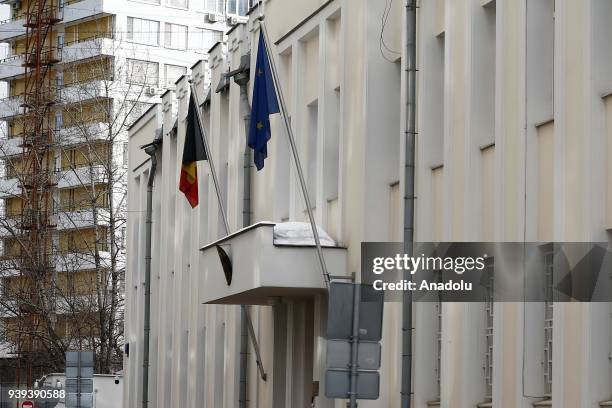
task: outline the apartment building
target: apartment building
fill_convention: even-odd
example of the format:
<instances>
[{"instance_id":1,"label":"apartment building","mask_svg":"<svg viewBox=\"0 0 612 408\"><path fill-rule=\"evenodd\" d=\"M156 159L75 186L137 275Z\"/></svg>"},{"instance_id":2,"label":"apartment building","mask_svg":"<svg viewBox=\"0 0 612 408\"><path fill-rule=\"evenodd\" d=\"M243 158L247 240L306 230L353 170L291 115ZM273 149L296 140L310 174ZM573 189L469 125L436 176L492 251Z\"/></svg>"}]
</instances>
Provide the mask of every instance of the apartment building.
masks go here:
<instances>
[{"instance_id":1,"label":"apartment building","mask_svg":"<svg viewBox=\"0 0 612 408\"><path fill-rule=\"evenodd\" d=\"M177 188L190 87L185 77L130 129L126 338L131 352L124 357L126 406L141 404L145 206L150 159L139 147L162 135L153 195L153 251L149 406L226 407L345 407L346 401L325 398L326 326L327 296L313 247L287 249L273 245L272 230L277 223L308 220L280 117L271 118L272 134L264 170L244 172L245 117L249 112L238 84L222 75L242 68L245 54L255 66L260 12L264 14L305 173L316 221L337 243L336 253L326 252L332 275L360 274L361 241L402 241L404 181L403 177L406 86L404 3L352 0L290 2L271 0L250 12L248 22L229 31L226 42L212 49L209 60L193 67L192 73L211 145L232 234L224 231L207 162L200 165L200 206L192 210ZM610 238L612 144L609 105L612 86L611 3L604 0L440 0L420 2L418 17L418 109L416 241L607 242ZM610 303L496 302L493 295L484 303L413 303L413 407L509 407L598 408L612 406L612 307ZM384 308L380 397L374 401L359 400L359 407L399 407L402 345L402 311L400 303L388 302ZM258 373L253 346L249 346L246 402L241 396L240 346L241 320L239 304L249 305L267 379ZM230 250L233 264L233 279L228 285L215 246ZM243 211L251 212L250 228L244 228ZM250 72L249 96L255 72Z\"/></svg>"},{"instance_id":2,"label":"apartment building","mask_svg":"<svg viewBox=\"0 0 612 408\"><path fill-rule=\"evenodd\" d=\"M9 56L0 61L0 79L8 84L8 96L0 101L0 116L4 131L0 139L0 202L1 267L4 357L29 355L48 346L21 333L39 333L51 325L59 340L53 341L53 361L61 360L60 348L93 348L106 337L108 355L116 353L110 345L120 343L122 325L125 222L125 179L127 159L127 126L154 104L194 62L207 58L208 49L223 39L225 29L244 19L249 1L173 0L129 1L86 0L76 1L11 0L2 2L10 8L10 19L0 22L0 41L9 44ZM32 269L40 270L48 283L42 300L36 300L36 306L46 305L38 313L24 312L16 293L25 293L32 287ZM27 371L17 381L31 383L36 368L23 369L35 357L24 357L20 370ZM110 322L104 323L96 317L103 308ZM90 320L94 329L81 327L81 322ZM56 363L45 368L43 363L39 370L59 369ZM107 362L96 368L103 371L112 369ZM107 324L109 333L101 330Z\"/></svg>"}]
</instances>

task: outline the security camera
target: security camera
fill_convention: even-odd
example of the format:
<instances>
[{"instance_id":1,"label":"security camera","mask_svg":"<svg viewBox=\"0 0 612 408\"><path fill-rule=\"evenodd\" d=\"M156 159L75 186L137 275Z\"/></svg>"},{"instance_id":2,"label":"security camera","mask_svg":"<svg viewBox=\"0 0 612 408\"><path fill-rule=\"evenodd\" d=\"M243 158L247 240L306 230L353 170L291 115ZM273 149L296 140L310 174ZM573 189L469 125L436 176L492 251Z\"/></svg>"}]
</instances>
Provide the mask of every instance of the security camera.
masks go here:
<instances>
[{"instance_id":1,"label":"security camera","mask_svg":"<svg viewBox=\"0 0 612 408\"><path fill-rule=\"evenodd\" d=\"M117 386L120 382L120 380L118 375L115 375L114 380L114 382Z\"/></svg>"}]
</instances>

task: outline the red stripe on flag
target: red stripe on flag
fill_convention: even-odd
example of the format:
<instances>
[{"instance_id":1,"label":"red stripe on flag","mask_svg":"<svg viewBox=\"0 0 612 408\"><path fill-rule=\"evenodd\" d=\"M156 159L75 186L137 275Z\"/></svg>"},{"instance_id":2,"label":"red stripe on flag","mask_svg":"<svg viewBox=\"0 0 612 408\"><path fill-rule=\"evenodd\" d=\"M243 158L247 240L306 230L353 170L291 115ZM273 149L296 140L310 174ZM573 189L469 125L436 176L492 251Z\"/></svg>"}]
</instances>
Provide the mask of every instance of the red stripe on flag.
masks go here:
<instances>
[{"instance_id":1,"label":"red stripe on flag","mask_svg":"<svg viewBox=\"0 0 612 408\"><path fill-rule=\"evenodd\" d=\"M197 173L195 176L195 180L192 184L187 180L191 177L182 166L180 174L179 190L184 193L186 197L192 208L194 208L198 205L199 201L198 192L198 188Z\"/></svg>"}]
</instances>

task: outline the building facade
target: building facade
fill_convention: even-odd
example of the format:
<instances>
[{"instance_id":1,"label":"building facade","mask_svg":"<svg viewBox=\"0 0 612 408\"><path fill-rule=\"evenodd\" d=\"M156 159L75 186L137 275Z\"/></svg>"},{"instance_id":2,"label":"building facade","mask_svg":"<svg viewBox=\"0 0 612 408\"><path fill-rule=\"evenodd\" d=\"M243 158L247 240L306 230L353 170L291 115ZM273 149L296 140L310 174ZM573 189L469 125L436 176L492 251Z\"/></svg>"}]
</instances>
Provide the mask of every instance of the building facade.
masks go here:
<instances>
[{"instance_id":1,"label":"building facade","mask_svg":"<svg viewBox=\"0 0 612 408\"><path fill-rule=\"evenodd\" d=\"M4 2L10 9L10 19L0 22L0 41L9 44L9 56L0 61L0 79L8 84L8 96L0 101L0 117L3 133L0 139L1 178L0 183L0 246L2 291L0 298L2 317L2 356L20 367L17 382L30 383L36 375L61 369L58 365L32 362L37 359L62 360L61 348L95 348L101 355L115 355L122 336L123 296L127 146L127 127L154 103L196 61L207 58L207 51L220 40L228 27L244 19L249 1L172 0L130 1L84 0L80 1L10 0ZM114 363L98 364L96 372L107 372L121 367ZM44 280L41 296L32 296L35 280ZM42 340L33 338L46 331L50 325L54 334ZM82 322L90 320L95 329L83 327ZM53 352L39 352L50 345ZM102 311L108 321L99 321ZM107 344L106 350L99 348L98 344Z\"/></svg>"},{"instance_id":2,"label":"building facade","mask_svg":"<svg viewBox=\"0 0 612 408\"><path fill-rule=\"evenodd\" d=\"M245 117L249 111L238 83L221 74L241 69L241 56L249 54L254 67L261 12L265 17L305 175L316 221L338 243L337 253L325 252L333 275L360 274L360 244L364 241L401 241L403 224L403 161L406 102L405 3L343 0L293 2L270 0L250 12L249 22L234 28L191 73L198 94L232 234L226 238L207 162L199 164L201 204L193 211L177 188L190 87L186 77L130 129L126 340L131 353L125 357L126 407L141 403L145 207L149 158L138 146L151 142L157 131L163 134L153 192L153 248L150 406L263 407L342 407L346 401L325 398L326 295L313 248L296 253L272 244L268 224L307 220L284 130L278 114L271 119L272 135L263 171L245 171ZM418 14L418 105L416 241L603 242L610 240L612 131L609 108L612 54L609 48L611 4L603 0L495 0L421 1ZM483 303L414 303L412 404L416 407L603 407L612 405L612 306L608 303L492 302ZM380 397L375 401L358 401L362 407L395 407L400 405L402 304L387 302L384 308ZM267 379L258 373L253 346L249 345L246 406L240 396L241 304L249 305ZM228 286L217 256L216 245L228 250L234 264L232 281ZM251 228L244 229L244 211L250 213ZM255 72L250 72L249 97Z\"/></svg>"}]
</instances>

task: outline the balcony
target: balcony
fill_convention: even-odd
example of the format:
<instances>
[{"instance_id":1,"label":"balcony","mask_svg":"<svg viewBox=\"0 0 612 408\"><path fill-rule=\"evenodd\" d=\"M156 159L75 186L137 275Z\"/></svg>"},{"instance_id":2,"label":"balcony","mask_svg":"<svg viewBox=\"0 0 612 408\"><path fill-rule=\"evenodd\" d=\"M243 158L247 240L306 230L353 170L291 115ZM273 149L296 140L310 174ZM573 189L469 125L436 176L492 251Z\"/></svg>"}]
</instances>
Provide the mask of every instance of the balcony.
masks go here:
<instances>
[{"instance_id":1,"label":"balcony","mask_svg":"<svg viewBox=\"0 0 612 408\"><path fill-rule=\"evenodd\" d=\"M274 231L276 223L262 222L243 229L206 246L201 249L200 265L202 265L199 301L203 303L226 304L268 304L269 299L281 297L289 298L312 295L325 290L325 284L321 272L314 246L308 243L288 244L274 238ZM347 252L345 248L334 246L324 246L323 251L328 271L331 275L347 275ZM231 263L229 269L226 261L225 269L222 265L219 248L225 251ZM312 242L311 234L308 242Z\"/></svg>"},{"instance_id":2,"label":"balcony","mask_svg":"<svg viewBox=\"0 0 612 408\"><path fill-rule=\"evenodd\" d=\"M96 265L95 257L93 251L89 251L87 252L63 252L55 255L55 259L56 271L61 272L68 272L82 270L88 270L95 269ZM111 264L111 256L110 252L104 251L99 251L100 261L100 267L109 268Z\"/></svg>"},{"instance_id":3,"label":"balcony","mask_svg":"<svg viewBox=\"0 0 612 408\"><path fill-rule=\"evenodd\" d=\"M59 141L62 146L76 145L91 142L108 140L109 138L108 132L109 128L109 124L104 122L91 123L93 124L63 128L59 131Z\"/></svg>"},{"instance_id":4,"label":"balcony","mask_svg":"<svg viewBox=\"0 0 612 408\"><path fill-rule=\"evenodd\" d=\"M94 165L90 172L90 166L83 167L79 167L75 169L62 170L58 172L58 188L72 188L84 185L89 185L92 183L97 184L107 182L106 172L103 166L99 165Z\"/></svg>"},{"instance_id":5,"label":"balcony","mask_svg":"<svg viewBox=\"0 0 612 408\"><path fill-rule=\"evenodd\" d=\"M17 235L21 233L20 223L21 223L19 218L2 215L0 218L0 237L9 237Z\"/></svg>"},{"instance_id":6,"label":"balcony","mask_svg":"<svg viewBox=\"0 0 612 408\"><path fill-rule=\"evenodd\" d=\"M79 20L99 15L110 10L109 6L112 1L104 0L83 0L79 1L71 1L65 5L63 19L64 24L66 24Z\"/></svg>"},{"instance_id":7,"label":"balcony","mask_svg":"<svg viewBox=\"0 0 612 408\"><path fill-rule=\"evenodd\" d=\"M22 143L23 144L23 137L16 137L10 138L0 139L0 157L5 157L17 155L21 154L23 151Z\"/></svg>"},{"instance_id":8,"label":"balcony","mask_svg":"<svg viewBox=\"0 0 612 408\"><path fill-rule=\"evenodd\" d=\"M10 178L4 177L6 178L0 178L0 199L13 197L21 194L21 189L19 181L17 178Z\"/></svg>"},{"instance_id":9,"label":"balcony","mask_svg":"<svg viewBox=\"0 0 612 408\"><path fill-rule=\"evenodd\" d=\"M57 230L80 229L94 226L94 219L93 210L89 209L74 211L67 211L59 209L57 213ZM101 208L97 210L97 224L100 226L108 226L109 224L110 214L108 209Z\"/></svg>"},{"instance_id":10,"label":"balcony","mask_svg":"<svg viewBox=\"0 0 612 408\"><path fill-rule=\"evenodd\" d=\"M24 27L25 21L25 16L22 15L11 18L0 22L0 42L4 42L10 39L25 35L27 29Z\"/></svg>"},{"instance_id":11,"label":"balcony","mask_svg":"<svg viewBox=\"0 0 612 408\"><path fill-rule=\"evenodd\" d=\"M97 37L76 42L68 43L65 45L62 51L62 63L69 63L82 60L104 56L110 56L114 55L114 41L112 38L102 37Z\"/></svg>"},{"instance_id":12,"label":"balcony","mask_svg":"<svg viewBox=\"0 0 612 408\"><path fill-rule=\"evenodd\" d=\"M91 81L69 85L63 88L61 92L61 101L67 104L85 101L87 100L110 96L110 91L107 85L107 81L97 80L95 81Z\"/></svg>"},{"instance_id":13,"label":"balcony","mask_svg":"<svg viewBox=\"0 0 612 408\"><path fill-rule=\"evenodd\" d=\"M5 80L19 76L25 74L24 61L24 56L20 54L18 55L13 55L0 60L0 80Z\"/></svg>"},{"instance_id":14,"label":"balcony","mask_svg":"<svg viewBox=\"0 0 612 408\"><path fill-rule=\"evenodd\" d=\"M13 96L0 99L0 119L5 119L13 117L20 115L24 113L24 109L22 105L23 101L23 96Z\"/></svg>"}]
</instances>

